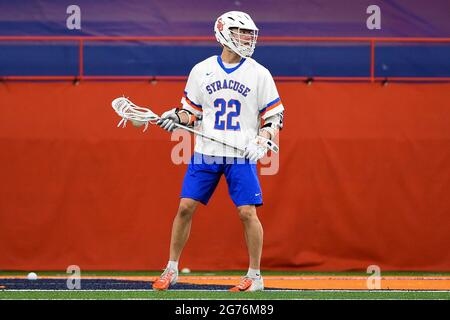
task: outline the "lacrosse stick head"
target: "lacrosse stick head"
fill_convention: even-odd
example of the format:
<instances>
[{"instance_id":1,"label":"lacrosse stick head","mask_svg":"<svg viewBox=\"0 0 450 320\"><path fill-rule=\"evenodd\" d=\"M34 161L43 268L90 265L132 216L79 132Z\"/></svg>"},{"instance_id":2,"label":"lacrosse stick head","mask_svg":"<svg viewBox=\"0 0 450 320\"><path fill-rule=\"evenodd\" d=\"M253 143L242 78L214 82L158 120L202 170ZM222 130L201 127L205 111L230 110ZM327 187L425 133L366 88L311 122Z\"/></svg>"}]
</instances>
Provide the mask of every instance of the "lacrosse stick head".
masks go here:
<instances>
[{"instance_id":1,"label":"lacrosse stick head","mask_svg":"<svg viewBox=\"0 0 450 320\"><path fill-rule=\"evenodd\" d=\"M135 123L141 123L145 124L144 132L148 127L148 122L153 124L161 118L149 109L142 107L138 106L133 103L128 99L124 97L120 97L112 100L112 107L115 111L122 119L117 126L125 127L128 120L132 121Z\"/></svg>"}]
</instances>

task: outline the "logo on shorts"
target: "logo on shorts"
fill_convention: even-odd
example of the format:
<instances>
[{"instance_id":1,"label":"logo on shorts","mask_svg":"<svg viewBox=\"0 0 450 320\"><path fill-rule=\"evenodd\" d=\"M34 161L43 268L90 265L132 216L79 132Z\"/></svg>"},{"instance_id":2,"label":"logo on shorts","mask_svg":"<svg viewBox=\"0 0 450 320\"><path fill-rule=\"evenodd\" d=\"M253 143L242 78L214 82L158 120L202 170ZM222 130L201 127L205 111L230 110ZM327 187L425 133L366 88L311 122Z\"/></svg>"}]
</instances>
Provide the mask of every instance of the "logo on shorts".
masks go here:
<instances>
[{"instance_id":1,"label":"logo on shorts","mask_svg":"<svg viewBox=\"0 0 450 320\"><path fill-rule=\"evenodd\" d=\"M262 194L260 193L255 193L255 196L260 196Z\"/></svg>"}]
</instances>

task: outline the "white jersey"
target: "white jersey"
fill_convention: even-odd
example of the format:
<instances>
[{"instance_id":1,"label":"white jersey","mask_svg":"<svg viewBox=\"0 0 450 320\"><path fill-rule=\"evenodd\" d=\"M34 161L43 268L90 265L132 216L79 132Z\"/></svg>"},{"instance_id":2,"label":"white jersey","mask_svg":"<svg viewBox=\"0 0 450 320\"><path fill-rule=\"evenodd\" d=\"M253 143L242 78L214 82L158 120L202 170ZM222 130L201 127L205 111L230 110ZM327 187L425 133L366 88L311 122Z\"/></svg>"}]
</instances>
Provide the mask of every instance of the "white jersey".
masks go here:
<instances>
[{"instance_id":1,"label":"white jersey","mask_svg":"<svg viewBox=\"0 0 450 320\"><path fill-rule=\"evenodd\" d=\"M232 68L225 68L220 56L213 56L194 66L190 73L182 100L183 108L189 110L198 117L202 117L201 125L197 129L208 135L242 148L253 138L257 136L261 124L261 120L281 112L284 108L279 97L273 78L268 70L251 58L242 59L238 65ZM242 157L238 151L208 139L196 136L195 152L207 155L234 157Z\"/></svg>"}]
</instances>

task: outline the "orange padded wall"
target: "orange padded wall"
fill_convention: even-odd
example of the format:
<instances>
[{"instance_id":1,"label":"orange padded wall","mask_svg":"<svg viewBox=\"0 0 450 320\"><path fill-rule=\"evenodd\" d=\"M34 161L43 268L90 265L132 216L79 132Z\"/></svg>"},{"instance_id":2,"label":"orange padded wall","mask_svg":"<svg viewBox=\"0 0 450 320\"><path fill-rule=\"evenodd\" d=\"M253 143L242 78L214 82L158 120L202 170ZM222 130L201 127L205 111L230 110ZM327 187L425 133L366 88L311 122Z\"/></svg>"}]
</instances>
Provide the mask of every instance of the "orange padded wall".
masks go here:
<instances>
[{"instance_id":1,"label":"orange padded wall","mask_svg":"<svg viewBox=\"0 0 450 320\"><path fill-rule=\"evenodd\" d=\"M277 175L261 177L265 205L259 211L265 234L262 269L331 270L365 270L369 264L377 264L384 270L450 270L450 84L390 84L385 87L375 84L328 84L278 83L280 95L286 108L285 124L280 141L280 167ZM146 134L131 126L124 129L115 128L118 120L110 105L113 98L125 94L138 104L149 105L158 113L179 103L184 86L181 82L148 83L138 82L83 82L79 85L51 83L0 83L0 157L1 173L0 196L0 270L19 269L30 270L63 269L74 263L84 269L134 270L163 268L167 261L172 219L177 210L178 198L186 165L176 165L171 162L170 151L176 144L166 132L152 126ZM247 268L247 255L241 224L222 180L209 205L199 209L194 218L190 240L183 253L179 266L199 270Z\"/></svg>"}]
</instances>

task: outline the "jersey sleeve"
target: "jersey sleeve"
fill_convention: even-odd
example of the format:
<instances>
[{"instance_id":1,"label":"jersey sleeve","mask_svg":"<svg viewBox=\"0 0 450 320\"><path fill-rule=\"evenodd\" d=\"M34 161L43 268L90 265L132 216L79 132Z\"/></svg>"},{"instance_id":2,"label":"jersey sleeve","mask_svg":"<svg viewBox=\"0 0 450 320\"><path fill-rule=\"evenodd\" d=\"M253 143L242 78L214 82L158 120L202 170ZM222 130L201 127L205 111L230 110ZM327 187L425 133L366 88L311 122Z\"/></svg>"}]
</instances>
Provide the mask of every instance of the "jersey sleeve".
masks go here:
<instances>
[{"instance_id":1,"label":"jersey sleeve","mask_svg":"<svg viewBox=\"0 0 450 320\"><path fill-rule=\"evenodd\" d=\"M267 118L284 111L284 107L283 106L280 98L274 81L272 76L268 70L266 68L262 73L260 88L258 88L259 95L258 100L260 116L265 120Z\"/></svg>"},{"instance_id":2,"label":"jersey sleeve","mask_svg":"<svg viewBox=\"0 0 450 320\"><path fill-rule=\"evenodd\" d=\"M198 117L201 117L203 108L201 104L202 100L201 88L199 84L199 80L198 75L199 74L197 65L191 71L189 75L181 102L182 104L182 108L188 110Z\"/></svg>"}]
</instances>

